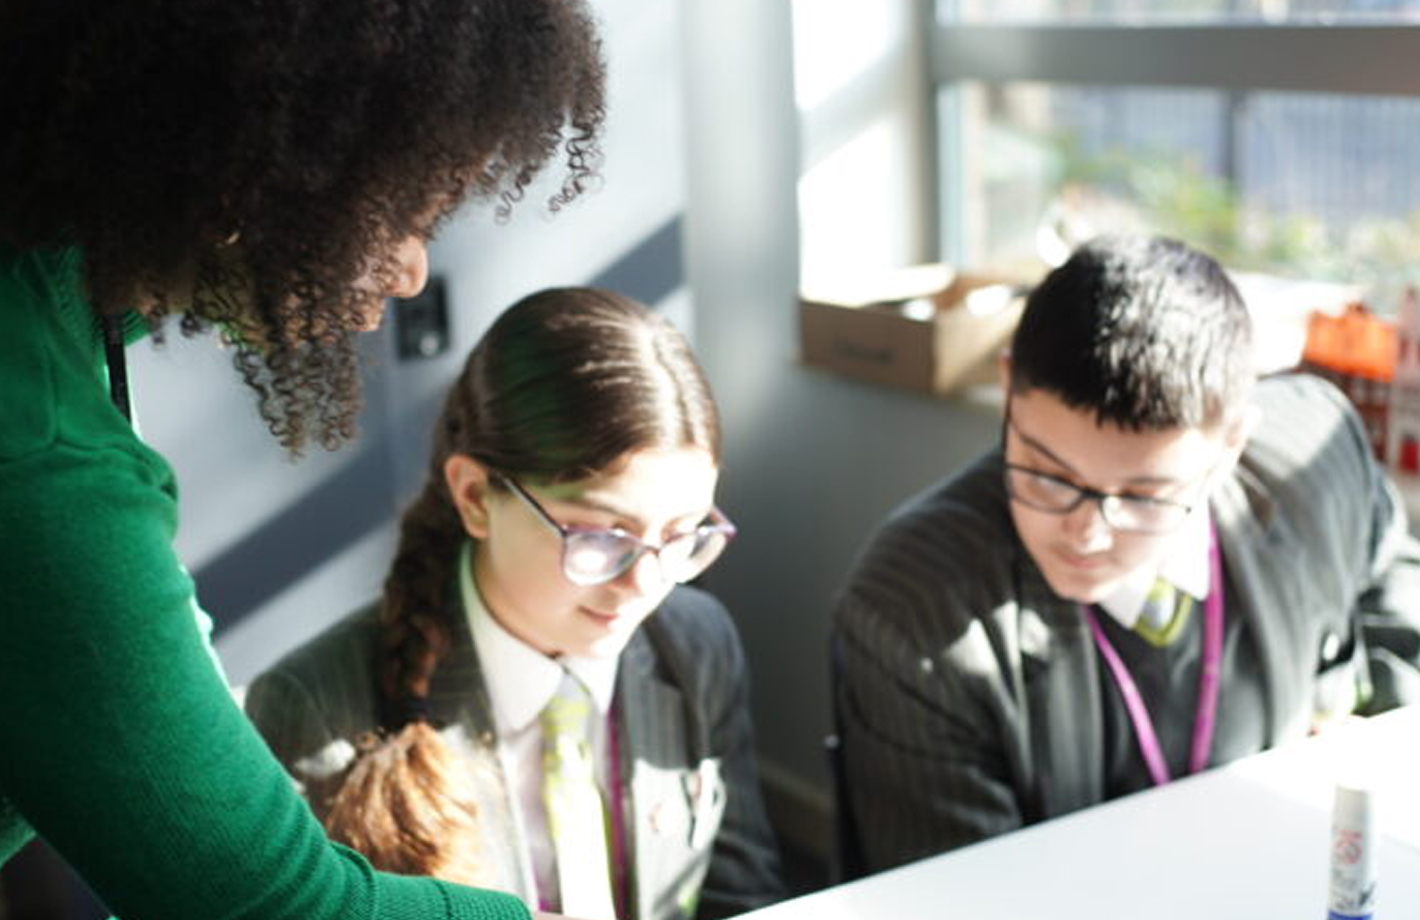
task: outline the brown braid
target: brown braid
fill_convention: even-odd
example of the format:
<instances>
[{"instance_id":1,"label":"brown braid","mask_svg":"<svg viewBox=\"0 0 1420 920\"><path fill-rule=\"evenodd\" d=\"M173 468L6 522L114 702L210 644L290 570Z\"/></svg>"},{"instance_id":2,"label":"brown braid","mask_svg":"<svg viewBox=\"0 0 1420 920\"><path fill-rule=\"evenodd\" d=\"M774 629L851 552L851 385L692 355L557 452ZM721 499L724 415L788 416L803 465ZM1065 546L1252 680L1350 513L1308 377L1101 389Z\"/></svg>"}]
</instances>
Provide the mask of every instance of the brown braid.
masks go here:
<instances>
[{"instance_id":1,"label":"brown braid","mask_svg":"<svg viewBox=\"0 0 1420 920\"><path fill-rule=\"evenodd\" d=\"M424 491L403 515L398 549L384 586L377 667L385 740L365 741L365 749L331 802L324 823L331 838L363 852L377 869L405 874L428 875L466 884L488 884L480 874L477 810L472 762L457 755L421 714L433 671L452 643L449 594L464 533L440 471L432 469ZM444 417L456 411L462 388L454 387ZM437 444L435 457L448 456Z\"/></svg>"},{"instance_id":2,"label":"brown braid","mask_svg":"<svg viewBox=\"0 0 1420 920\"><path fill-rule=\"evenodd\" d=\"M425 705L433 673L450 647L461 607L451 597L465 532L444 479L444 462L455 453L474 457L491 470L535 481L573 481L611 468L629 451L650 447L700 446L720 462L719 418L707 384L685 339L667 321L627 298L595 289L567 288L532 294L504 312L476 346L449 394L436 430L426 486L402 518L398 550L384 586L377 665L383 739L367 745L335 796L324 823L332 837L363 851L378 869L487 884L480 876L475 783L494 779L473 775L474 766L454 751L426 717Z\"/></svg>"},{"instance_id":3,"label":"brown braid","mask_svg":"<svg viewBox=\"0 0 1420 920\"><path fill-rule=\"evenodd\" d=\"M441 476L431 475L422 494L403 516L398 550L386 581L381 616L381 662L379 668L380 691L390 710L380 719L387 728L396 728L406 720L401 709L428 696L429 682L437 662L447 652L452 640L451 626L446 617L450 588L464 531Z\"/></svg>"}]
</instances>

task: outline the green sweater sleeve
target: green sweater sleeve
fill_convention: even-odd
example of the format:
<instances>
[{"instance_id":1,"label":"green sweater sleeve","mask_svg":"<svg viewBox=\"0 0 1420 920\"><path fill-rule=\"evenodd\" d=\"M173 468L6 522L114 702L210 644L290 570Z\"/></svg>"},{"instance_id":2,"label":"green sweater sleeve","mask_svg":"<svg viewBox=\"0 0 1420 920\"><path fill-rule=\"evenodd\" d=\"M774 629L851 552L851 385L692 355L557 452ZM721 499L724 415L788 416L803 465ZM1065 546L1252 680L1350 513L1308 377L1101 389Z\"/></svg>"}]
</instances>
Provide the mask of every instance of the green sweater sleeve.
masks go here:
<instances>
[{"instance_id":1,"label":"green sweater sleeve","mask_svg":"<svg viewBox=\"0 0 1420 920\"><path fill-rule=\"evenodd\" d=\"M360 856L328 842L282 770L240 712L209 658L192 614L193 590L170 548L171 499L140 460L124 450L87 451L58 446L29 459L0 465L0 582L7 586L0 631L0 733L7 751L0 761L0 789L23 818L70 862L114 912L127 920L262 918L454 918L515 920L529 916L517 899L421 879L405 879L374 873Z\"/></svg>"},{"instance_id":2,"label":"green sweater sleeve","mask_svg":"<svg viewBox=\"0 0 1420 920\"><path fill-rule=\"evenodd\" d=\"M406 920L528 920L528 910L513 896L375 872L359 854L329 842L291 782L233 700L212 659L194 614L193 585L175 557L176 499L169 468L125 427L92 373L87 341L42 329L48 308L24 309L43 300L44 284L0 284L0 300L9 334L0 345L0 379L7 396L0 408L0 700L0 861L34 830L59 852L122 920Z\"/></svg>"}]
</instances>

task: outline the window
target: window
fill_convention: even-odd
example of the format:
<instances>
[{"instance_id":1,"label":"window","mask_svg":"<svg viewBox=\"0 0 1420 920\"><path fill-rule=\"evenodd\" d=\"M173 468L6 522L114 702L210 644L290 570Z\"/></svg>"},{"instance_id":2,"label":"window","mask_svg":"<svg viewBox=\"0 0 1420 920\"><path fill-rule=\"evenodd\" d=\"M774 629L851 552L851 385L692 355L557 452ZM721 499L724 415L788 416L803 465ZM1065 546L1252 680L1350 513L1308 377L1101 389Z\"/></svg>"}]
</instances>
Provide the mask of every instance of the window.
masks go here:
<instances>
[{"instance_id":1,"label":"window","mask_svg":"<svg viewBox=\"0 0 1420 920\"><path fill-rule=\"evenodd\" d=\"M1271 22L1359 22L1374 21L1393 22L1397 20L1420 18L1420 3L1415 0L961 0L954 4L941 4L945 21L978 22L1000 22L1037 20L1062 21L1197 22L1201 21L1230 22L1262 21Z\"/></svg>"},{"instance_id":2,"label":"window","mask_svg":"<svg viewBox=\"0 0 1420 920\"><path fill-rule=\"evenodd\" d=\"M801 279L806 288L831 289L845 277L937 258L936 205L930 190L936 186L935 123L930 113L935 92L927 64L927 49L933 34L929 6L916 0L795 0L793 8L796 98L801 120L802 175L799 183Z\"/></svg>"},{"instance_id":3,"label":"window","mask_svg":"<svg viewBox=\"0 0 1420 920\"><path fill-rule=\"evenodd\" d=\"M1172 234L1203 247L1234 268L1345 282L1404 283L1420 253L1420 99L1160 88L1131 88L1014 83L1007 85L972 84L955 91L970 99L963 125L976 187L958 205L969 212L973 247L997 262L1059 261L1072 245L1107 230L1151 230Z\"/></svg>"},{"instance_id":4,"label":"window","mask_svg":"<svg viewBox=\"0 0 1420 920\"><path fill-rule=\"evenodd\" d=\"M1360 285L1382 311L1393 309L1400 286L1420 280L1420 168L1420 82L1412 63L1420 53L1419 0L1231 0L1133 0L961 0L939 3L932 52L944 186L939 217L950 256L972 262L1055 261L1083 238L1108 229L1144 229L1178 235L1213 252L1235 269Z\"/></svg>"}]
</instances>

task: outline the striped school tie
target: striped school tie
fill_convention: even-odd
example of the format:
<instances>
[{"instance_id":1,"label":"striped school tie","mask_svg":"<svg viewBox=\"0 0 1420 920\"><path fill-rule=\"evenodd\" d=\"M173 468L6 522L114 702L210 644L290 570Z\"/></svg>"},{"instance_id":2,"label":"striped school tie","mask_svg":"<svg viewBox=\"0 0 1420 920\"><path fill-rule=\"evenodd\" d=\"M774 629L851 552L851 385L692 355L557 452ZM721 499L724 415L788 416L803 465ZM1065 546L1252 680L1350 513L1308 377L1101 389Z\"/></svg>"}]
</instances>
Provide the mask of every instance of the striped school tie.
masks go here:
<instances>
[{"instance_id":1,"label":"striped school tie","mask_svg":"<svg viewBox=\"0 0 1420 920\"><path fill-rule=\"evenodd\" d=\"M1196 602L1188 593L1179 590L1166 579L1159 577L1155 581L1145 599L1140 616L1135 626L1135 631L1154 646L1163 647L1172 643L1182 631Z\"/></svg>"},{"instance_id":2,"label":"striped school tie","mask_svg":"<svg viewBox=\"0 0 1420 920\"><path fill-rule=\"evenodd\" d=\"M560 913L589 920L611 920L615 918L607 840L607 827L601 794L596 784L590 740L589 719L592 709L587 690L572 675L566 675L558 692L544 709L540 719L544 737L544 769L543 794L550 832L555 851L560 898Z\"/></svg>"}]
</instances>

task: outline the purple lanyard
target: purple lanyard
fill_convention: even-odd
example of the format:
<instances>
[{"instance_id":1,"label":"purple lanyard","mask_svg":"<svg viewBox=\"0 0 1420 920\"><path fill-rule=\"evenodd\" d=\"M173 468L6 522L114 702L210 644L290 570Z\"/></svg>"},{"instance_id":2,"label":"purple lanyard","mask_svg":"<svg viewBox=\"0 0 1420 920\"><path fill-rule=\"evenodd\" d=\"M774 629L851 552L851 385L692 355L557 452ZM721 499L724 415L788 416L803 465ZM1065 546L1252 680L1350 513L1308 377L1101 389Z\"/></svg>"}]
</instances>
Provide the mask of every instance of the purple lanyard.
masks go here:
<instances>
[{"instance_id":1,"label":"purple lanyard","mask_svg":"<svg viewBox=\"0 0 1420 920\"><path fill-rule=\"evenodd\" d=\"M1216 531L1210 526L1209 559L1211 586L1205 605L1203 652L1199 681L1198 700L1189 761L1189 773L1197 773L1207 765L1216 726L1223 638L1224 589ZM1082 606L1096 645L1106 662L1125 703L1141 752L1155 785L1164 785L1171 780L1169 769L1145 703L1128 669L1109 640L1092 608Z\"/></svg>"},{"instance_id":2,"label":"purple lanyard","mask_svg":"<svg viewBox=\"0 0 1420 920\"><path fill-rule=\"evenodd\" d=\"M608 806L611 810L613 891L618 916L629 916L629 876L627 863L625 818L627 810L622 775L622 766L620 756L619 720L617 716L617 708L614 704L608 712L607 722L610 788L608 798Z\"/></svg>"}]
</instances>

